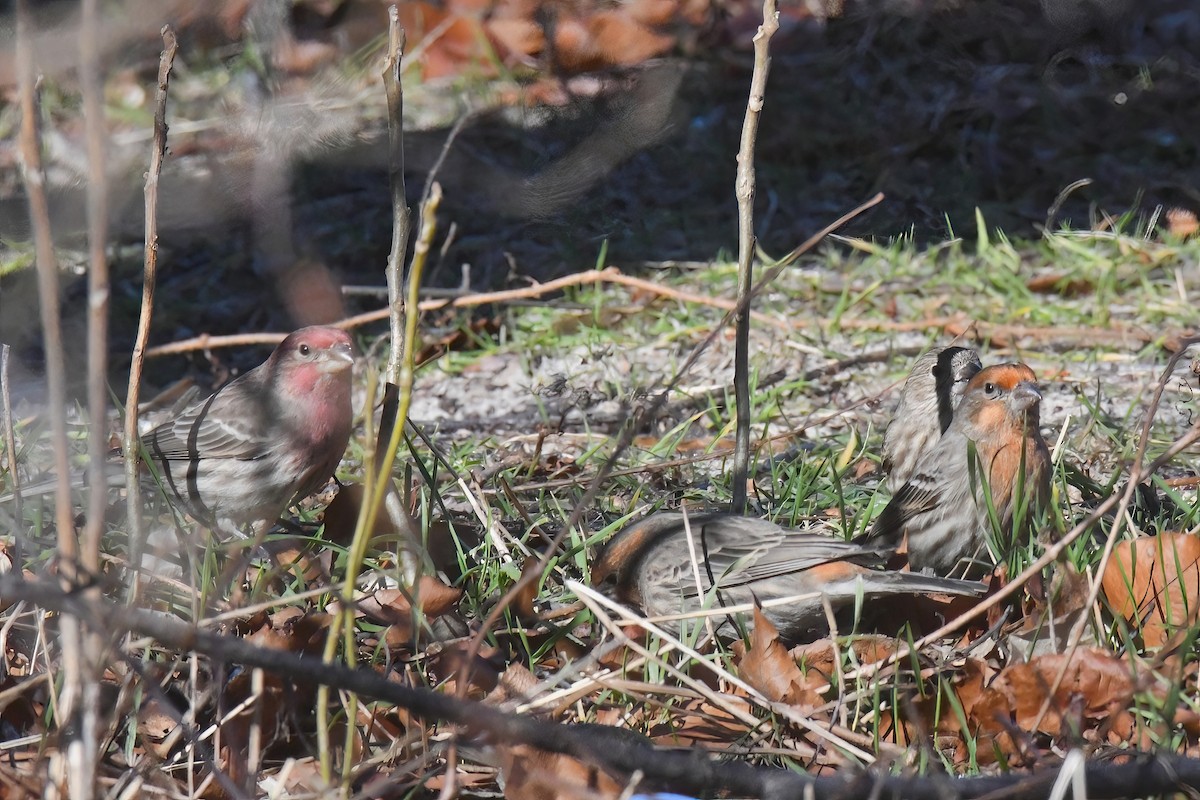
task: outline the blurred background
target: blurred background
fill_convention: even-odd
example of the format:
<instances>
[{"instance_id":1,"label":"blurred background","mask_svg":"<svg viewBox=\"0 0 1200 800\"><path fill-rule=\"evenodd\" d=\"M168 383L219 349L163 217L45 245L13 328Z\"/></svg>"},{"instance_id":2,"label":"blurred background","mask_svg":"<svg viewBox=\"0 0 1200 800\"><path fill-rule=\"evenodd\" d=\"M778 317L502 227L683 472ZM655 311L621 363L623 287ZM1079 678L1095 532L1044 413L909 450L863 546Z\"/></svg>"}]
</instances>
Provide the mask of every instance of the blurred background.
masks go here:
<instances>
[{"instance_id":1,"label":"blurred background","mask_svg":"<svg viewBox=\"0 0 1200 800\"><path fill-rule=\"evenodd\" d=\"M1186 0L810 0L783 3L758 143L757 231L764 254L777 257L879 190L888 198L846 231L859 237L909 236L928 244L975 233L977 216L1011 237L1035 238L1044 227L1098 228L1160 217L1159 210L1200 208L1200 7ZM408 40L404 65L407 190L414 206L437 160L445 195L426 285L476 291L524 284L590 268L606 245L607 261L630 273L736 255L735 161L762 6L741 0L418 1L398 4ZM152 342L247 330L282 330L383 306L382 296L341 292L344 286L381 286L392 225L386 157L386 105L380 78L389 4L376 0L117 0L103 4L102 44L108 147L114 370L124 370L140 297L144 175L148 162L161 25L172 24L181 38L169 100L170 139L160 193L160 282ZM34 3L44 146L64 283L64 318L83 340L84 191L88 172L78 85L79 11L75 2ZM28 219L15 140L20 117L15 86L13 2L6 3L0 27L0 339L15 345L21 368L37 374L41 360Z\"/></svg>"}]
</instances>

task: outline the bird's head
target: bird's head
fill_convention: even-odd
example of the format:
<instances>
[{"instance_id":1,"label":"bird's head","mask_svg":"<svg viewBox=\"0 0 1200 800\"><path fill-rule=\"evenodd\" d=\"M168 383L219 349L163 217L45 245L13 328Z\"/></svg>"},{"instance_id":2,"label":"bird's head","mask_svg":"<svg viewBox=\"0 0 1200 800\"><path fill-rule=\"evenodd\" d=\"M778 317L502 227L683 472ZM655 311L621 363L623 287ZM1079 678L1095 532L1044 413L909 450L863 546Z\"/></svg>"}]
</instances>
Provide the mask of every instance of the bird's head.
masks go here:
<instances>
[{"instance_id":1,"label":"bird's head","mask_svg":"<svg viewBox=\"0 0 1200 800\"><path fill-rule=\"evenodd\" d=\"M349 336L345 331L330 327L315 326L300 329L288 335L271 356L274 369L283 383L283 390L298 394L312 392L319 382L325 384L330 379L339 385L343 383L348 387L354 359L353 345Z\"/></svg>"},{"instance_id":2,"label":"bird's head","mask_svg":"<svg viewBox=\"0 0 1200 800\"><path fill-rule=\"evenodd\" d=\"M958 346L949 346L940 351L932 368L932 374L935 382L940 426L943 433L949 426L953 416L954 409L960 404L968 383L982 368L978 353L974 349Z\"/></svg>"},{"instance_id":3,"label":"bird's head","mask_svg":"<svg viewBox=\"0 0 1200 800\"><path fill-rule=\"evenodd\" d=\"M1021 363L1010 363L988 367L978 372L967 385L961 409L975 428L986 430L998 430L1013 427L1024 427L1036 430L1040 423L1040 408L1041 394L1037 386L1036 377L1029 367Z\"/></svg>"}]
</instances>

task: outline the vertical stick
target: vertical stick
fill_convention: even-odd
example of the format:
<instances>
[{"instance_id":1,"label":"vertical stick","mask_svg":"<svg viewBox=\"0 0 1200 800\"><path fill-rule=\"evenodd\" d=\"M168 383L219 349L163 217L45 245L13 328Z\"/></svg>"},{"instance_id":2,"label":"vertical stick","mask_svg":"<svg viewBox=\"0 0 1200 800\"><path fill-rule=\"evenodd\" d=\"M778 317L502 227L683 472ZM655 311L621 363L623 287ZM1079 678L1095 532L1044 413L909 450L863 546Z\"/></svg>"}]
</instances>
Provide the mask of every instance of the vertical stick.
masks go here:
<instances>
[{"instance_id":1,"label":"vertical stick","mask_svg":"<svg viewBox=\"0 0 1200 800\"><path fill-rule=\"evenodd\" d=\"M65 580L73 582L77 563L74 525L70 502L68 450L65 419L65 375L59 302L58 265L53 247L40 151L40 142L30 41L32 34L27 0L17 2L17 54L21 109L20 150L34 236L39 299L43 329L54 468L58 480L55 493L55 513L60 557L64 563L59 568Z\"/></svg>"},{"instance_id":2,"label":"vertical stick","mask_svg":"<svg viewBox=\"0 0 1200 800\"><path fill-rule=\"evenodd\" d=\"M0 344L0 406L4 419L4 434L8 463L9 479L13 497L13 516L16 521L16 526L13 532L13 563L19 574L24 569L22 528L23 522L22 503L20 481L17 465L17 454L12 412L9 370L9 361L10 347L6 344Z\"/></svg>"},{"instance_id":3,"label":"vertical stick","mask_svg":"<svg viewBox=\"0 0 1200 800\"><path fill-rule=\"evenodd\" d=\"M143 293L138 330L133 350L125 407L126 413L123 437L131 559L135 573L140 570L143 538L141 493L138 481L138 458L139 454L138 413L140 382L151 322L157 270L157 199L159 178L166 147L168 128L165 118L169 79L177 47L176 37L169 25L160 29L165 47L160 55L154 124L153 144L149 169L146 174L144 189L145 208ZM139 580L135 574L130 593L131 603L137 598Z\"/></svg>"},{"instance_id":4,"label":"vertical stick","mask_svg":"<svg viewBox=\"0 0 1200 800\"><path fill-rule=\"evenodd\" d=\"M763 22L754 37L754 60L750 91L737 160L735 191L739 212L739 266L736 323L734 387L735 391L736 425L735 450L732 478L732 512L740 514L746 510L750 449L750 424L752 412L749 390L749 367L750 297L753 286L753 260L756 242L753 225L753 207L755 192L754 152L760 114L764 103L767 78L770 64L769 40L779 26L775 0L765 0L763 8Z\"/></svg>"},{"instance_id":5,"label":"vertical stick","mask_svg":"<svg viewBox=\"0 0 1200 800\"><path fill-rule=\"evenodd\" d=\"M410 211L407 205L404 174L403 121L403 92L400 80L400 70L405 44L405 33L399 24L397 7L393 4L389 9L389 42L383 75L389 115L388 127L389 147L389 175L392 193L393 217L392 241L386 272L390 312L391 353L389 357L387 383L399 384L404 336L404 287L401 275L411 229ZM390 431L381 425L380 436L390 436Z\"/></svg>"},{"instance_id":6,"label":"vertical stick","mask_svg":"<svg viewBox=\"0 0 1200 800\"><path fill-rule=\"evenodd\" d=\"M107 341L110 286L106 250L108 220L105 153L106 131L102 98L102 84L97 44L98 18L98 0L82 0L82 22L80 34L80 70L89 172L87 191L88 246L89 254L87 400L89 413L88 470L89 501L82 541L81 565L90 576L99 573L101 539L106 502L105 473L108 446L107 425Z\"/></svg>"},{"instance_id":7,"label":"vertical stick","mask_svg":"<svg viewBox=\"0 0 1200 800\"><path fill-rule=\"evenodd\" d=\"M17 65L21 110L20 151L35 243L36 267L44 345L54 466L57 479L55 494L55 523L57 532L59 576L66 591L74 590L78 575L76 537L70 499L68 451L65 415L65 371L59 300L58 266L53 246L41 154L31 37L32 33L28 0L17 0ZM64 615L60 623L62 678L55 721L63 733L64 745L49 765L50 780L57 785L46 791L84 800L93 798L97 748L93 717L87 715L88 703L83 700L89 672L84 654L82 629L76 616Z\"/></svg>"}]
</instances>

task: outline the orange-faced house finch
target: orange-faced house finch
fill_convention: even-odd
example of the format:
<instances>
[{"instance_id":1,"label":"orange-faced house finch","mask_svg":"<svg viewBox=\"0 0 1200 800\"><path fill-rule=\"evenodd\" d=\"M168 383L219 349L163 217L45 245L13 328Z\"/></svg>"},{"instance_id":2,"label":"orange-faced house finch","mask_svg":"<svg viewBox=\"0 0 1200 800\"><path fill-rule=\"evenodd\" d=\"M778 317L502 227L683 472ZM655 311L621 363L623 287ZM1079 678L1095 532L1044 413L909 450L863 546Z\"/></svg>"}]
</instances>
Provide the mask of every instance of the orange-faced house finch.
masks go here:
<instances>
[{"instance_id":1,"label":"orange-faced house finch","mask_svg":"<svg viewBox=\"0 0 1200 800\"><path fill-rule=\"evenodd\" d=\"M352 425L351 388L353 357L352 341L344 330L328 327L306 327L289 334L266 361L142 436L144 454L152 460L163 484L181 508L200 521L222 528L275 522L291 504L315 492L331 477L347 447Z\"/></svg>"},{"instance_id":2,"label":"orange-faced house finch","mask_svg":"<svg viewBox=\"0 0 1200 800\"><path fill-rule=\"evenodd\" d=\"M822 597L826 597L834 610L855 604L857 596L868 598L893 595L931 593L978 595L984 590L980 583L876 569L890 550L858 545L829 535L783 528L766 520L719 513L688 515L694 550L690 547L683 513L661 511L621 530L605 546L592 566L591 579L595 586L612 581L617 599L640 608L653 618L698 611L709 602L715 608L808 595L780 605L769 605L762 610L786 640L797 641L829 629ZM727 616L717 616L714 621L723 636L737 633ZM661 624L675 634L680 630L678 621ZM752 615L742 613L747 628L752 627Z\"/></svg>"},{"instance_id":3,"label":"orange-faced house finch","mask_svg":"<svg viewBox=\"0 0 1200 800\"><path fill-rule=\"evenodd\" d=\"M982 367L978 353L970 348L951 346L931 349L916 360L904 385L893 419L886 431L883 446L883 469L888 474L888 486L895 492L911 479L924 456L933 448L951 423L954 411L961 401L967 383Z\"/></svg>"},{"instance_id":4,"label":"orange-faced house finch","mask_svg":"<svg viewBox=\"0 0 1200 800\"><path fill-rule=\"evenodd\" d=\"M898 547L907 535L909 564L914 569L938 575L958 574L985 555L993 510L1001 532L1010 541L1025 531L1014 529L1014 516L1019 504L1025 503L1022 525L1026 527L1049 496L1051 472L1049 451L1039 429L1041 397L1033 371L1022 363L989 366L976 374L968 383L961 402L948 429L917 466L911 479L898 490L872 527L859 541L866 546L886 544Z\"/></svg>"}]
</instances>

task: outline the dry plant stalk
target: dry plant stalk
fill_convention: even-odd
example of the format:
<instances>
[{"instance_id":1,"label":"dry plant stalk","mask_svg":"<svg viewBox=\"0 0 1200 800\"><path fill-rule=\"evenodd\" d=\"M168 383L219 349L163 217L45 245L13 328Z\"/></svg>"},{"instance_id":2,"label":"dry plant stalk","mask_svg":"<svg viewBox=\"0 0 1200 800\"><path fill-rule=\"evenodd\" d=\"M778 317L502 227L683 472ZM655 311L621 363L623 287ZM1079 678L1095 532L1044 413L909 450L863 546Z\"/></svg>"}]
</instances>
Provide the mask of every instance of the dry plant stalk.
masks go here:
<instances>
[{"instance_id":1,"label":"dry plant stalk","mask_svg":"<svg viewBox=\"0 0 1200 800\"><path fill-rule=\"evenodd\" d=\"M45 354L54 467L56 475L55 508L59 576L64 589L70 591L77 585L79 568L76 537L70 499L68 453L65 413L65 370L59 301L58 266L53 246L43 170L31 39L33 33L27 0L17 0L17 64L21 111L20 151L35 243L37 283ZM97 759L96 690L86 654L82 627L77 617L66 615L59 621L62 679L54 721L63 735L63 746L52 754L48 767L48 780L56 785L54 790L73 798L88 800L94 796Z\"/></svg>"},{"instance_id":2,"label":"dry plant stalk","mask_svg":"<svg viewBox=\"0 0 1200 800\"><path fill-rule=\"evenodd\" d=\"M83 0L80 36L80 75L89 175L86 189L89 263L88 285L87 401L89 413L88 448L88 473L89 501L82 541L81 565L88 574L95 575L99 571L102 527L106 502L105 475L108 447L107 424L107 342L110 283L106 250L108 221L106 167L106 131L102 91L102 79L97 43L99 23L98 0Z\"/></svg>"},{"instance_id":3,"label":"dry plant stalk","mask_svg":"<svg viewBox=\"0 0 1200 800\"><path fill-rule=\"evenodd\" d=\"M407 204L404 174L403 111L403 91L400 79L400 71L406 40L405 31L399 26L397 5L389 6L389 41L383 76L389 114L388 123L388 168L392 195L393 217L392 241L386 272L389 303L389 315L391 346L388 364L388 383L399 385L402 357L401 344L404 340L404 293L401 273L411 229L411 216Z\"/></svg>"},{"instance_id":4,"label":"dry plant stalk","mask_svg":"<svg viewBox=\"0 0 1200 800\"><path fill-rule=\"evenodd\" d=\"M0 344L0 409L3 413L5 442L9 483L13 497L13 516L16 521L13 532L13 562L20 567L24 565L23 552L23 536L21 528L23 524L22 502L20 480L17 468L17 454L9 378L9 365L10 347L6 344Z\"/></svg>"},{"instance_id":5,"label":"dry plant stalk","mask_svg":"<svg viewBox=\"0 0 1200 800\"><path fill-rule=\"evenodd\" d=\"M133 348L126 399L123 438L131 560L135 575L130 592L131 603L136 599L139 583L136 574L140 567L143 533L141 529L142 505L138 477L140 446L138 427L138 407L140 400L140 383L152 317L157 269L157 203L159 178L166 147L168 128L165 117L169 80L177 48L176 35L168 25L160 29L165 47L160 55L151 158L144 185L145 208L143 290L138 329Z\"/></svg>"},{"instance_id":6,"label":"dry plant stalk","mask_svg":"<svg viewBox=\"0 0 1200 800\"><path fill-rule=\"evenodd\" d=\"M756 176L754 164L755 147L760 116L765 100L765 94L770 65L769 41L780 25L775 0L765 0L763 7L763 22L753 38L754 58L750 89L737 160L735 191L738 206L739 244L738 285L734 366L735 412L736 416L734 461L731 479L732 489L731 509L734 514L744 514L746 507L750 452L750 423L752 412L749 384L749 344L750 324L749 311L753 281L753 261L756 239L754 232L753 210L756 188Z\"/></svg>"}]
</instances>

